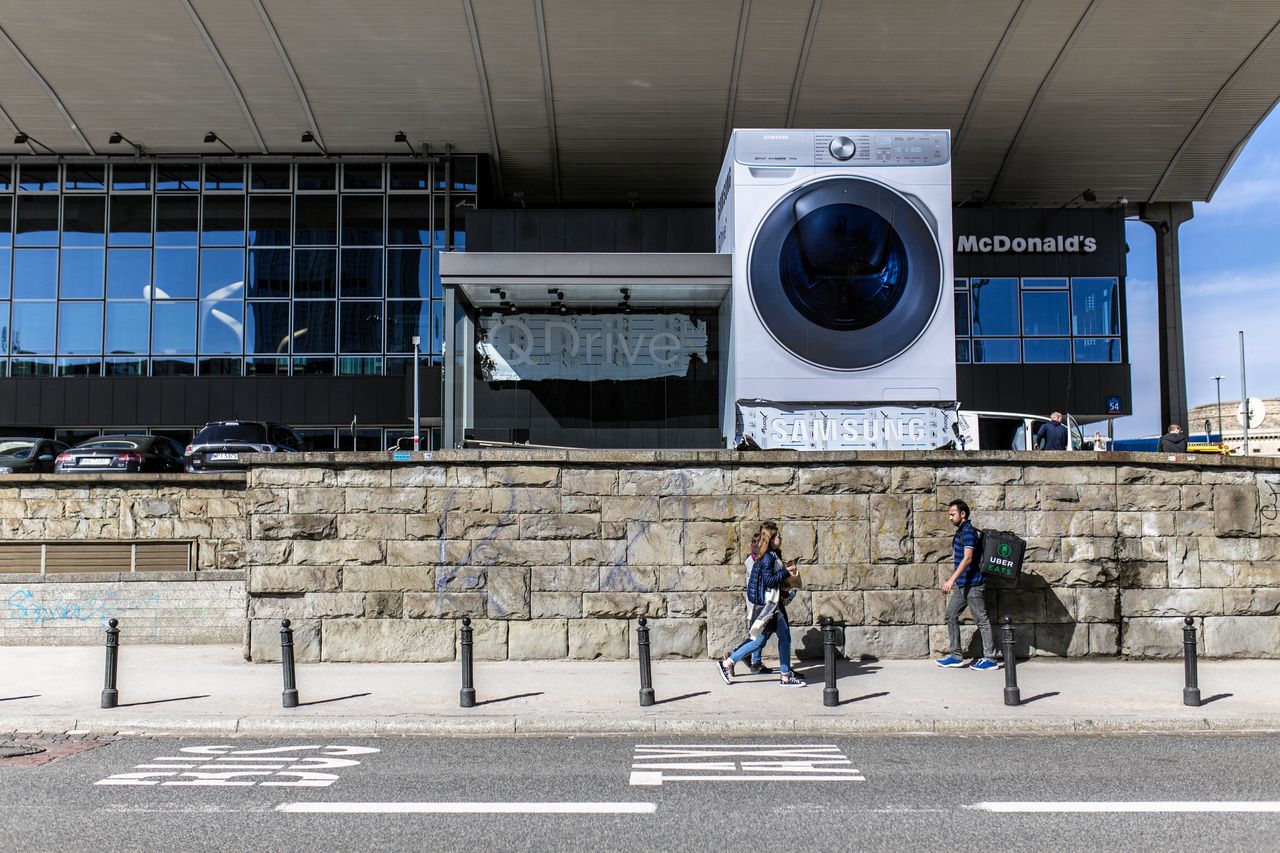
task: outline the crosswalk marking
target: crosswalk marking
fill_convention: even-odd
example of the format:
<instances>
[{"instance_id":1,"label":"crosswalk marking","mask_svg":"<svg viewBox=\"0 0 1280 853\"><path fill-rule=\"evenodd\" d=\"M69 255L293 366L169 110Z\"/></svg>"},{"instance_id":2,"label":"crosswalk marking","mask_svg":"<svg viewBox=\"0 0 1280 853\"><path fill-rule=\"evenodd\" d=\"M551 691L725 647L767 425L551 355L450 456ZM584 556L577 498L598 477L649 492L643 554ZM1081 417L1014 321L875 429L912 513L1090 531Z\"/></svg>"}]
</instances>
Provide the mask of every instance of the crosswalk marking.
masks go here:
<instances>
[{"instance_id":1,"label":"crosswalk marking","mask_svg":"<svg viewBox=\"0 0 1280 853\"><path fill-rule=\"evenodd\" d=\"M638 745L634 748L630 779L631 786L656 786L675 781L844 781L866 781L864 777L836 745L722 744L718 745L682 744ZM666 771L695 771L691 773L674 774Z\"/></svg>"}]
</instances>

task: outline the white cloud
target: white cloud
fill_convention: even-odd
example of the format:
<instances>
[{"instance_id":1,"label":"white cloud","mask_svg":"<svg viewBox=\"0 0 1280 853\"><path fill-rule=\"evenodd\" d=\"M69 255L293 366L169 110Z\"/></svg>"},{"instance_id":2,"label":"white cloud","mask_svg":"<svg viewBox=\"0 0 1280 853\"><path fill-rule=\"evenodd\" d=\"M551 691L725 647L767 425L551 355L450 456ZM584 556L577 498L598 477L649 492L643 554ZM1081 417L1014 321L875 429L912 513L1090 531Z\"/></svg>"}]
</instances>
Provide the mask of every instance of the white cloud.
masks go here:
<instances>
[{"instance_id":1,"label":"white cloud","mask_svg":"<svg viewBox=\"0 0 1280 853\"><path fill-rule=\"evenodd\" d=\"M1209 218L1223 216L1236 216L1242 213L1256 211L1271 215L1275 215L1275 200L1280 191L1280 156L1273 155L1261 160L1243 172L1232 171L1219 188L1211 202L1196 205L1196 217Z\"/></svg>"},{"instance_id":2,"label":"white cloud","mask_svg":"<svg viewBox=\"0 0 1280 853\"><path fill-rule=\"evenodd\" d=\"M1272 320L1280 318L1273 313L1280 307L1280 262L1270 267L1259 269L1227 269L1213 275L1189 275L1184 271L1182 281L1184 312L1190 302L1201 300L1218 300L1228 297L1247 296L1263 298L1256 308L1266 313L1272 313Z\"/></svg>"}]
</instances>

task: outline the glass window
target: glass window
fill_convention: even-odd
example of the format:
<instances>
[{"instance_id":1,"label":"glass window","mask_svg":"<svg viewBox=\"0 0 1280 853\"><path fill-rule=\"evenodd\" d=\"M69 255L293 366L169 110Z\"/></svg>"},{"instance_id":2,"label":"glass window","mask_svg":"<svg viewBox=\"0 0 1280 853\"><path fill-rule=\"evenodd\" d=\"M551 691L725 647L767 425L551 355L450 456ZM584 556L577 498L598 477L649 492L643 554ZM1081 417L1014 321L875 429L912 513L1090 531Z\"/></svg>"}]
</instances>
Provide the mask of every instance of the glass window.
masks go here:
<instances>
[{"instance_id":1,"label":"glass window","mask_svg":"<svg viewBox=\"0 0 1280 853\"><path fill-rule=\"evenodd\" d=\"M30 165L24 164L20 167L19 190L27 192L56 192L59 188L59 166Z\"/></svg>"},{"instance_id":2,"label":"glass window","mask_svg":"<svg viewBox=\"0 0 1280 853\"><path fill-rule=\"evenodd\" d=\"M449 178L452 182L454 191L465 192L475 192L477 188L477 159L473 156L454 156L449 164ZM436 189L443 192L446 188L446 168L442 166L436 169Z\"/></svg>"},{"instance_id":3,"label":"glass window","mask_svg":"<svg viewBox=\"0 0 1280 853\"><path fill-rule=\"evenodd\" d=\"M1039 336L1068 335L1070 331L1068 296L1067 292L1042 292L1032 291L1022 293L1022 308L1023 312L1022 325L1024 335Z\"/></svg>"},{"instance_id":4,"label":"glass window","mask_svg":"<svg viewBox=\"0 0 1280 853\"><path fill-rule=\"evenodd\" d=\"M1022 283L1024 289L1067 289L1067 279L1063 278L1023 278Z\"/></svg>"},{"instance_id":5,"label":"glass window","mask_svg":"<svg viewBox=\"0 0 1280 853\"><path fill-rule=\"evenodd\" d=\"M151 165L136 165L116 164L112 166L111 179L111 188L113 192L151 190Z\"/></svg>"},{"instance_id":6,"label":"glass window","mask_svg":"<svg viewBox=\"0 0 1280 853\"><path fill-rule=\"evenodd\" d=\"M56 375L63 377L72 376L101 376L101 358L58 358Z\"/></svg>"},{"instance_id":7,"label":"glass window","mask_svg":"<svg viewBox=\"0 0 1280 853\"><path fill-rule=\"evenodd\" d=\"M143 300L150 298L151 268L151 251L147 249L110 249L107 254L107 298L112 299Z\"/></svg>"},{"instance_id":8,"label":"glass window","mask_svg":"<svg viewBox=\"0 0 1280 853\"><path fill-rule=\"evenodd\" d=\"M328 164L314 165L297 165L297 189L302 190L336 190L336 168L334 164Z\"/></svg>"},{"instance_id":9,"label":"glass window","mask_svg":"<svg viewBox=\"0 0 1280 853\"><path fill-rule=\"evenodd\" d=\"M156 223L155 246L194 246L198 244L198 197L160 197L156 199Z\"/></svg>"},{"instance_id":10,"label":"glass window","mask_svg":"<svg viewBox=\"0 0 1280 853\"><path fill-rule=\"evenodd\" d=\"M955 334L958 336L967 336L970 334L969 327L969 317L968 313L969 301L968 295L964 293L954 293L955 313Z\"/></svg>"},{"instance_id":11,"label":"glass window","mask_svg":"<svg viewBox=\"0 0 1280 853\"><path fill-rule=\"evenodd\" d=\"M152 367L151 376L186 376L195 375L195 358L165 358L163 359L153 359L151 363Z\"/></svg>"},{"instance_id":12,"label":"glass window","mask_svg":"<svg viewBox=\"0 0 1280 853\"><path fill-rule=\"evenodd\" d=\"M427 190L431 189L430 176L430 165L425 163L420 165L414 164L390 164L390 189L397 190Z\"/></svg>"},{"instance_id":13,"label":"glass window","mask_svg":"<svg viewBox=\"0 0 1280 853\"><path fill-rule=\"evenodd\" d=\"M292 230L291 196L252 196L249 201L249 244L261 246L289 246Z\"/></svg>"},{"instance_id":14,"label":"glass window","mask_svg":"<svg viewBox=\"0 0 1280 853\"><path fill-rule=\"evenodd\" d=\"M334 357L306 357L304 358L293 358L293 375L334 375ZM300 430L301 433L316 432L315 430ZM324 430L320 432L326 432L332 435L332 430Z\"/></svg>"},{"instance_id":15,"label":"glass window","mask_svg":"<svg viewBox=\"0 0 1280 853\"><path fill-rule=\"evenodd\" d=\"M364 189L373 190L382 189L382 164L345 164L343 170L343 190L359 190Z\"/></svg>"},{"instance_id":16,"label":"glass window","mask_svg":"<svg viewBox=\"0 0 1280 853\"><path fill-rule=\"evenodd\" d=\"M199 353L204 354L227 355L238 355L243 353L244 311L244 301L237 299L220 300L206 299L201 301L201 316Z\"/></svg>"},{"instance_id":17,"label":"glass window","mask_svg":"<svg viewBox=\"0 0 1280 853\"><path fill-rule=\"evenodd\" d=\"M222 165L206 164L205 169L205 190L243 191L245 187L243 165Z\"/></svg>"},{"instance_id":18,"label":"glass window","mask_svg":"<svg viewBox=\"0 0 1280 853\"><path fill-rule=\"evenodd\" d=\"M294 296L305 298L334 298L337 293L337 252L333 250L300 250L295 250L295 271Z\"/></svg>"},{"instance_id":19,"label":"glass window","mask_svg":"<svg viewBox=\"0 0 1280 853\"><path fill-rule=\"evenodd\" d=\"M344 245L381 245L383 241L383 199L382 195L372 196L357 196L343 195L342 200L342 241Z\"/></svg>"},{"instance_id":20,"label":"glass window","mask_svg":"<svg viewBox=\"0 0 1280 853\"><path fill-rule=\"evenodd\" d=\"M1024 363L1069 363L1071 359L1071 343L1069 339L1062 338L1058 339L1024 339Z\"/></svg>"},{"instance_id":21,"label":"glass window","mask_svg":"<svg viewBox=\"0 0 1280 853\"><path fill-rule=\"evenodd\" d=\"M201 358L198 363L198 371L200 375L223 375L238 376L242 375L242 366L240 358L223 358Z\"/></svg>"},{"instance_id":22,"label":"glass window","mask_svg":"<svg viewBox=\"0 0 1280 853\"><path fill-rule=\"evenodd\" d=\"M196 315L196 302L154 302L153 307L153 323L152 350L153 354L178 355L195 354ZM153 375L158 375L153 369Z\"/></svg>"},{"instance_id":23,"label":"glass window","mask_svg":"<svg viewBox=\"0 0 1280 853\"><path fill-rule=\"evenodd\" d=\"M964 278L955 278L954 281L954 288L957 290L968 290L968 279Z\"/></svg>"},{"instance_id":24,"label":"glass window","mask_svg":"<svg viewBox=\"0 0 1280 853\"><path fill-rule=\"evenodd\" d=\"M105 187L105 166L97 164L67 164L65 171L65 189L70 190L90 190L103 191Z\"/></svg>"},{"instance_id":25,"label":"glass window","mask_svg":"<svg viewBox=\"0 0 1280 853\"><path fill-rule=\"evenodd\" d=\"M6 302L0 302L0 356L7 355L9 351L10 337L10 330L9 326L10 316L10 303Z\"/></svg>"},{"instance_id":26,"label":"glass window","mask_svg":"<svg viewBox=\"0 0 1280 853\"><path fill-rule=\"evenodd\" d=\"M284 354L289 353L289 304L285 302L251 302L246 304L246 351L251 353Z\"/></svg>"},{"instance_id":27,"label":"glass window","mask_svg":"<svg viewBox=\"0 0 1280 853\"><path fill-rule=\"evenodd\" d=\"M331 353L335 351L335 303L331 301L296 301L294 305L293 338L293 350L297 353Z\"/></svg>"},{"instance_id":28,"label":"glass window","mask_svg":"<svg viewBox=\"0 0 1280 853\"><path fill-rule=\"evenodd\" d=\"M60 296L64 299L101 299L103 295L105 251L99 249L64 249L61 256L61 277Z\"/></svg>"},{"instance_id":29,"label":"glass window","mask_svg":"<svg viewBox=\"0 0 1280 853\"><path fill-rule=\"evenodd\" d=\"M50 301L40 302L15 302L12 306L12 353L17 354L52 354L55 350L56 310L56 302Z\"/></svg>"},{"instance_id":30,"label":"glass window","mask_svg":"<svg viewBox=\"0 0 1280 853\"><path fill-rule=\"evenodd\" d=\"M12 251L8 249L0 249L0 299L6 299L10 298L10 283L11 261Z\"/></svg>"},{"instance_id":31,"label":"glass window","mask_svg":"<svg viewBox=\"0 0 1280 853\"><path fill-rule=\"evenodd\" d=\"M110 215L109 244L113 246L147 246L151 245L152 225L152 197L148 195L113 195L110 200Z\"/></svg>"},{"instance_id":32,"label":"glass window","mask_svg":"<svg viewBox=\"0 0 1280 853\"><path fill-rule=\"evenodd\" d=\"M8 164L0 164L0 192L11 192L13 188L13 179L12 175L13 167Z\"/></svg>"},{"instance_id":33,"label":"glass window","mask_svg":"<svg viewBox=\"0 0 1280 853\"><path fill-rule=\"evenodd\" d=\"M249 251L246 295L250 298L288 298L290 281L290 250L286 249L254 249Z\"/></svg>"},{"instance_id":34,"label":"glass window","mask_svg":"<svg viewBox=\"0 0 1280 853\"><path fill-rule=\"evenodd\" d=\"M287 358L270 358L259 357L245 359L245 375L252 376L277 375L281 376L288 375L288 368L289 362Z\"/></svg>"},{"instance_id":35,"label":"glass window","mask_svg":"<svg viewBox=\"0 0 1280 853\"><path fill-rule=\"evenodd\" d=\"M198 191L200 187L200 166L195 164L169 164L157 163L156 189L161 192L172 191Z\"/></svg>"},{"instance_id":36,"label":"glass window","mask_svg":"<svg viewBox=\"0 0 1280 853\"><path fill-rule=\"evenodd\" d=\"M1074 278L1072 282L1072 301L1073 333L1077 335L1116 335L1120 334L1119 289L1118 280L1114 278ZM1077 361L1081 359L1077 346Z\"/></svg>"},{"instance_id":37,"label":"glass window","mask_svg":"<svg viewBox=\"0 0 1280 853\"><path fill-rule=\"evenodd\" d=\"M13 209L14 200L11 196L0 197L0 247L10 247L12 243Z\"/></svg>"},{"instance_id":38,"label":"glass window","mask_svg":"<svg viewBox=\"0 0 1280 853\"><path fill-rule=\"evenodd\" d=\"M202 244L208 246L242 246L245 241L245 227L244 198L240 196L203 196L203 207Z\"/></svg>"},{"instance_id":39,"label":"glass window","mask_svg":"<svg viewBox=\"0 0 1280 853\"><path fill-rule=\"evenodd\" d=\"M970 341L966 339L956 340L956 359L957 363L970 363Z\"/></svg>"},{"instance_id":40,"label":"glass window","mask_svg":"<svg viewBox=\"0 0 1280 853\"><path fill-rule=\"evenodd\" d=\"M202 298L211 299L244 299L244 251L237 249L206 249L201 252L200 271L200 293Z\"/></svg>"},{"instance_id":41,"label":"glass window","mask_svg":"<svg viewBox=\"0 0 1280 853\"><path fill-rule=\"evenodd\" d=\"M59 354L78 355L102 354L103 315L103 302L61 302L59 308L58 350Z\"/></svg>"},{"instance_id":42,"label":"glass window","mask_svg":"<svg viewBox=\"0 0 1280 853\"><path fill-rule=\"evenodd\" d=\"M296 197L295 224L295 243L309 245L334 245L337 241L337 195L323 195L307 196Z\"/></svg>"},{"instance_id":43,"label":"glass window","mask_svg":"<svg viewBox=\"0 0 1280 853\"><path fill-rule=\"evenodd\" d=\"M431 353L439 354L443 353L445 333L443 314L443 303L439 300L433 300L430 307L431 313Z\"/></svg>"},{"instance_id":44,"label":"glass window","mask_svg":"<svg viewBox=\"0 0 1280 853\"><path fill-rule=\"evenodd\" d=\"M340 343L340 351L344 353L382 353L382 302L345 302L341 303L340 325L341 331Z\"/></svg>"},{"instance_id":45,"label":"glass window","mask_svg":"<svg viewBox=\"0 0 1280 853\"><path fill-rule=\"evenodd\" d=\"M198 252L193 249L157 249L155 254L154 290L153 299L193 299L197 296L198 268Z\"/></svg>"},{"instance_id":46,"label":"glass window","mask_svg":"<svg viewBox=\"0 0 1280 853\"><path fill-rule=\"evenodd\" d=\"M57 294L58 251L54 249L20 249L15 252L12 290L14 299L55 299Z\"/></svg>"},{"instance_id":47,"label":"glass window","mask_svg":"<svg viewBox=\"0 0 1280 853\"><path fill-rule=\"evenodd\" d=\"M429 304L418 300L409 301L387 301L387 340L386 353L413 353L412 336L420 336L424 350L430 334L429 317L429 307L423 308Z\"/></svg>"},{"instance_id":48,"label":"glass window","mask_svg":"<svg viewBox=\"0 0 1280 853\"><path fill-rule=\"evenodd\" d=\"M150 320L151 306L145 302L117 302L107 301L106 308L105 350L107 354L132 354L145 355L149 352Z\"/></svg>"},{"instance_id":49,"label":"glass window","mask_svg":"<svg viewBox=\"0 0 1280 853\"><path fill-rule=\"evenodd\" d=\"M290 167L288 163L282 164L254 164L251 168L252 179L251 184L251 190L290 190Z\"/></svg>"},{"instance_id":50,"label":"glass window","mask_svg":"<svg viewBox=\"0 0 1280 853\"><path fill-rule=\"evenodd\" d=\"M58 199L55 195L47 197L18 197L17 202L17 219L15 245L20 246L57 246L59 241L58 226Z\"/></svg>"},{"instance_id":51,"label":"glass window","mask_svg":"<svg viewBox=\"0 0 1280 853\"><path fill-rule=\"evenodd\" d=\"M383 253L381 249L343 249L342 253L341 292L342 297L380 297L382 293L382 269Z\"/></svg>"},{"instance_id":52,"label":"glass window","mask_svg":"<svg viewBox=\"0 0 1280 853\"><path fill-rule=\"evenodd\" d=\"M53 368L54 360L50 358L28 358L24 359L12 359L10 363L10 376L15 377L49 377L53 375Z\"/></svg>"},{"instance_id":53,"label":"glass window","mask_svg":"<svg viewBox=\"0 0 1280 853\"><path fill-rule=\"evenodd\" d=\"M1103 363L1119 363L1121 359L1120 338L1082 338L1074 341L1075 361L1080 362Z\"/></svg>"},{"instance_id":54,"label":"glass window","mask_svg":"<svg viewBox=\"0 0 1280 853\"><path fill-rule=\"evenodd\" d=\"M338 375L382 375L382 357L339 357L338 362ZM375 447L369 449L381 449Z\"/></svg>"},{"instance_id":55,"label":"glass window","mask_svg":"<svg viewBox=\"0 0 1280 853\"><path fill-rule=\"evenodd\" d=\"M67 196L63 200L63 223L62 246L75 246L98 247L105 245L105 196L89 196L85 197Z\"/></svg>"},{"instance_id":56,"label":"glass window","mask_svg":"<svg viewBox=\"0 0 1280 853\"><path fill-rule=\"evenodd\" d=\"M975 339L972 343L972 362L977 363L1016 363L1020 361L1020 341L1016 339Z\"/></svg>"},{"instance_id":57,"label":"glass window","mask_svg":"<svg viewBox=\"0 0 1280 853\"><path fill-rule=\"evenodd\" d=\"M971 324L974 335L1019 335L1018 290L1018 280L1010 278L984 279L975 277L971 282Z\"/></svg>"},{"instance_id":58,"label":"glass window","mask_svg":"<svg viewBox=\"0 0 1280 853\"><path fill-rule=\"evenodd\" d=\"M393 195L388 198L388 244L430 246L431 235L430 224L431 208L430 197L425 195Z\"/></svg>"},{"instance_id":59,"label":"glass window","mask_svg":"<svg viewBox=\"0 0 1280 853\"><path fill-rule=\"evenodd\" d=\"M104 376L147 376L147 360L143 358L106 358L104 368Z\"/></svg>"},{"instance_id":60,"label":"glass window","mask_svg":"<svg viewBox=\"0 0 1280 853\"><path fill-rule=\"evenodd\" d=\"M387 295L392 298L425 298L430 295L431 281L431 250L388 250Z\"/></svg>"},{"instance_id":61,"label":"glass window","mask_svg":"<svg viewBox=\"0 0 1280 853\"><path fill-rule=\"evenodd\" d=\"M449 222L448 227L451 234L450 245L461 249L465 249L465 221L468 209L474 209L476 205L475 197L455 197L453 201L453 207L449 212ZM435 196L433 204L434 210L434 233L435 245L445 247L445 224L446 202L443 196ZM984 281L979 278L973 281Z\"/></svg>"}]
</instances>

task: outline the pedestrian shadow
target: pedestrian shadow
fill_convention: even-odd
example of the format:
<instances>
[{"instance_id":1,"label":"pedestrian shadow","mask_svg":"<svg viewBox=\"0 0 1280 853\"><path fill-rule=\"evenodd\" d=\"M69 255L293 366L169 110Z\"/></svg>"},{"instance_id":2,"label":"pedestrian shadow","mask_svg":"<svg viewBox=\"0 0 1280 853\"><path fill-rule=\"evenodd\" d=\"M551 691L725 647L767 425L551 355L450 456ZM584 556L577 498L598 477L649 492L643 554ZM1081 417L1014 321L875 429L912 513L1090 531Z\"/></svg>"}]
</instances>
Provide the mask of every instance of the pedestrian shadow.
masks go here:
<instances>
[{"instance_id":1,"label":"pedestrian shadow","mask_svg":"<svg viewBox=\"0 0 1280 853\"><path fill-rule=\"evenodd\" d=\"M1020 704L1024 705L1039 700L1054 697L1060 695L1060 691L1052 691L1035 695L1021 700Z\"/></svg>"},{"instance_id":2,"label":"pedestrian shadow","mask_svg":"<svg viewBox=\"0 0 1280 853\"><path fill-rule=\"evenodd\" d=\"M320 700L315 700L307 702L300 702L296 707L302 707L330 703L350 699L359 698L371 695L371 692L360 693Z\"/></svg>"},{"instance_id":3,"label":"pedestrian shadow","mask_svg":"<svg viewBox=\"0 0 1280 853\"><path fill-rule=\"evenodd\" d=\"M700 691L698 692L690 693L658 700L654 702L655 705L664 704L693 698L705 695L709 695L711 691Z\"/></svg>"},{"instance_id":4,"label":"pedestrian shadow","mask_svg":"<svg viewBox=\"0 0 1280 853\"><path fill-rule=\"evenodd\" d=\"M129 707L147 705L159 704L205 698L209 698L210 694L203 694L184 697L178 697L166 699L151 700L126 703L119 703L116 707Z\"/></svg>"},{"instance_id":5,"label":"pedestrian shadow","mask_svg":"<svg viewBox=\"0 0 1280 853\"><path fill-rule=\"evenodd\" d=\"M544 692L540 691L536 692L531 692L484 700L475 702L476 707L524 698L529 698L544 695Z\"/></svg>"},{"instance_id":6,"label":"pedestrian shadow","mask_svg":"<svg viewBox=\"0 0 1280 853\"><path fill-rule=\"evenodd\" d=\"M837 703L841 706L871 699L878 698L890 695L890 691L882 691L875 693L867 694L862 696L856 697L841 701Z\"/></svg>"},{"instance_id":7,"label":"pedestrian shadow","mask_svg":"<svg viewBox=\"0 0 1280 853\"><path fill-rule=\"evenodd\" d=\"M1229 693L1221 693L1202 699L1200 704L1203 705L1220 700L1232 697L1235 694Z\"/></svg>"},{"instance_id":8,"label":"pedestrian shadow","mask_svg":"<svg viewBox=\"0 0 1280 853\"><path fill-rule=\"evenodd\" d=\"M33 698L38 698L42 694L29 694L31 695L18 696L6 697L0 698L0 701L12 701Z\"/></svg>"}]
</instances>

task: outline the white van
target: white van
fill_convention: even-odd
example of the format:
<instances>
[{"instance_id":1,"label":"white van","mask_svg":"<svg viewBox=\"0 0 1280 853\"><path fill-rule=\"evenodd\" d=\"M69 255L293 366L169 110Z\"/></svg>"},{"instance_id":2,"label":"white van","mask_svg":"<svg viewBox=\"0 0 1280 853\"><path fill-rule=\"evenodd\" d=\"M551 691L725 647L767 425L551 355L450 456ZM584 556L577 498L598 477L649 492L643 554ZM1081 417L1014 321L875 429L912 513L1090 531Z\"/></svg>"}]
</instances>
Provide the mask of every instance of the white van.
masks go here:
<instances>
[{"instance_id":1,"label":"white van","mask_svg":"<svg viewBox=\"0 0 1280 853\"><path fill-rule=\"evenodd\" d=\"M959 438L964 450L997 450L1001 449L1034 450L1034 436L1040 425L1049 421L1048 417L1028 414L961 410L958 414ZM1083 435L1077 422L1069 415L1065 415L1064 420L1068 427L1070 438L1068 450L1078 450L1084 447Z\"/></svg>"}]
</instances>

